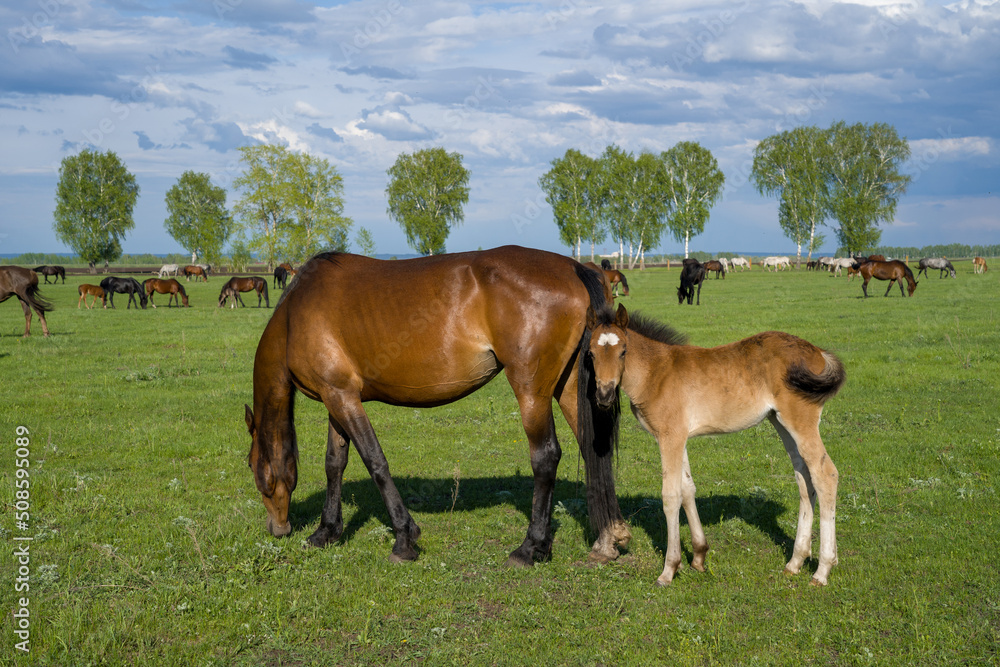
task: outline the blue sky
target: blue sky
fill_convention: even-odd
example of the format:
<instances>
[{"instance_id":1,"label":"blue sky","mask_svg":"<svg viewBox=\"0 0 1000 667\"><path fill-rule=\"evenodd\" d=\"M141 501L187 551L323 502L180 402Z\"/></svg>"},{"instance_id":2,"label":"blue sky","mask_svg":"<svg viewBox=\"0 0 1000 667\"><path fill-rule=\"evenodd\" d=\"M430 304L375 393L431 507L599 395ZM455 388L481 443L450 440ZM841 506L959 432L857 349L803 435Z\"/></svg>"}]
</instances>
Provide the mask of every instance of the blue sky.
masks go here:
<instances>
[{"instance_id":1,"label":"blue sky","mask_svg":"<svg viewBox=\"0 0 1000 667\"><path fill-rule=\"evenodd\" d=\"M900 202L894 224L883 226L883 244L917 246L937 243L1000 244L1000 2L781 2L622 2L609 7L580 0L533 3L492 3L398 0L311 3L292 0L39 0L0 3L0 253L69 251L55 239L51 221L60 161L88 147L117 152L142 189L125 251L164 253L182 250L163 230L165 193L186 169L208 173L236 199L230 183L239 173L237 147L256 142L277 142L327 158L345 178L345 213L374 234L378 253L410 253L401 230L385 214L386 171L399 154L437 145L462 154L471 174L466 220L448 239L450 252L513 243L565 252L536 181L570 147L595 156L612 142L632 152L665 150L679 141L698 141L713 152L728 180L722 201L714 207L705 233L692 239L691 250L795 253L777 225L777 202L760 197L746 179L755 144L770 134L802 124L826 127L835 121L893 124L910 142L913 157L905 169L915 180ZM659 250L677 253L683 247L665 235ZM829 229L826 253L835 250Z\"/></svg>"}]
</instances>

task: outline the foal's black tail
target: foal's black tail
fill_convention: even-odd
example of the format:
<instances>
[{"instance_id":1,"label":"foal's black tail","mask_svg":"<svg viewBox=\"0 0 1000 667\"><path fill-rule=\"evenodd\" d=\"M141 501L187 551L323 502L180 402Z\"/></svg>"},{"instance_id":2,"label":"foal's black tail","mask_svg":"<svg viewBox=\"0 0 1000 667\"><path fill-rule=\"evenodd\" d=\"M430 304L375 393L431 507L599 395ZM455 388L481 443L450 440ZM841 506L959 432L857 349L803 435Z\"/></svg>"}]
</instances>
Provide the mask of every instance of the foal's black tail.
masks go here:
<instances>
[{"instance_id":1,"label":"foal's black tail","mask_svg":"<svg viewBox=\"0 0 1000 667\"><path fill-rule=\"evenodd\" d=\"M598 406L595 395L596 389L592 365L588 355L592 331L585 329L578 348L578 383L577 387L578 435L580 449L585 465L588 507L591 527L599 535L618 521L624 521L615 492L614 473L612 465L613 455L617 448L620 410L620 401L616 399L611 408L605 409ZM609 308L603 280L597 273L578 264L575 272L587 288L592 306L596 313Z\"/></svg>"}]
</instances>

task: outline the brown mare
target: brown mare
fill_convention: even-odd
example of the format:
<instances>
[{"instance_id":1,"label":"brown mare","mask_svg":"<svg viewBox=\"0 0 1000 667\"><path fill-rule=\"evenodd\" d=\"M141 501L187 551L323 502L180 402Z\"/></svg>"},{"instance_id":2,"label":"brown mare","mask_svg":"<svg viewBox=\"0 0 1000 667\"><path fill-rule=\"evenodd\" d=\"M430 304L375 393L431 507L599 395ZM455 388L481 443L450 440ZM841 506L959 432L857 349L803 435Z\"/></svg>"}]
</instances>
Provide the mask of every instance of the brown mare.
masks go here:
<instances>
[{"instance_id":1,"label":"brown mare","mask_svg":"<svg viewBox=\"0 0 1000 667\"><path fill-rule=\"evenodd\" d=\"M53 284L57 283L60 277L65 285L65 269L63 266L55 265L42 265L32 270L43 275L45 284L49 283L48 277L53 276Z\"/></svg>"},{"instance_id":2,"label":"brown mare","mask_svg":"<svg viewBox=\"0 0 1000 667\"><path fill-rule=\"evenodd\" d=\"M340 492L352 442L383 497L396 536L390 561L416 560L419 531L390 475L388 463L363 404L370 400L404 407L432 407L459 400L482 387L503 370L515 394L528 441L535 484L527 538L508 558L508 564L526 566L551 554L553 494L561 451L556 435L552 401L556 401L577 438L585 464L590 520L599 536L590 555L601 562L618 557L616 543L625 545L631 536L615 498L611 464L618 414L595 409L586 350L586 308L610 303L610 289L603 277L569 258L544 251L508 246L490 250L389 261L342 253L321 253L306 263L280 299L258 345L254 366L254 407L245 406L246 423L253 440L248 460L267 512L267 530L278 537L290 534L289 505L297 480L298 453L293 417L295 391L322 402L330 414L326 458L327 492L319 526L308 540L318 547L339 540L343 532Z\"/></svg>"},{"instance_id":3,"label":"brown mare","mask_svg":"<svg viewBox=\"0 0 1000 667\"><path fill-rule=\"evenodd\" d=\"M233 277L224 285L219 297L218 307L222 307L231 296L233 300L231 308L235 308L238 305L245 307L245 304L240 296L240 292L248 292L255 291L258 295L258 307L260 307L262 297L265 302L267 307L270 307L269 303L268 288L267 281L263 278L256 276L250 277Z\"/></svg>"},{"instance_id":4,"label":"brown mare","mask_svg":"<svg viewBox=\"0 0 1000 667\"><path fill-rule=\"evenodd\" d=\"M973 261L974 273L978 274L988 272L988 267L986 262L983 257L976 256Z\"/></svg>"},{"instance_id":5,"label":"brown mare","mask_svg":"<svg viewBox=\"0 0 1000 667\"><path fill-rule=\"evenodd\" d=\"M20 301L25 317L25 337L30 336L31 310L34 309L40 319L44 336L50 336L44 314L54 309L52 305L40 295L39 291L37 274L29 269L17 266L0 266L0 304L15 295Z\"/></svg>"},{"instance_id":6,"label":"brown mare","mask_svg":"<svg viewBox=\"0 0 1000 667\"><path fill-rule=\"evenodd\" d=\"M194 265L188 265L183 268L183 273L189 282L192 276L194 276L196 281L199 276L207 283L208 279L207 272L200 266Z\"/></svg>"},{"instance_id":7,"label":"brown mare","mask_svg":"<svg viewBox=\"0 0 1000 667\"><path fill-rule=\"evenodd\" d=\"M174 301L179 308L182 302L184 307L189 307L188 297L182 285L175 279L164 279L153 278L143 281L143 287L149 298L149 302L155 310L156 306L153 300L154 293L169 294L168 303L168 308Z\"/></svg>"},{"instance_id":8,"label":"brown mare","mask_svg":"<svg viewBox=\"0 0 1000 667\"><path fill-rule=\"evenodd\" d=\"M627 281L624 275L621 271L612 268L608 268L612 264L607 260L602 260L601 268L592 262L585 263L585 266L596 271L602 271L613 290L612 298L618 297L618 287L621 286L623 290L622 296L629 296L629 289Z\"/></svg>"},{"instance_id":9,"label":"brown mare","mask_svg":"<svg viewBox=\"0 0 1000 667\"><path fill-rule=\"evenodd\" d=\"M87 305L88 309L92 308L92 305L95 305L98 298L102 299L102 306L106 309L106 296L104 290L100 286L87 284L81 284L78 288L79 297L78 304L78 308L79 310L82 304L86 304L88 296L94 296L92 304Z\"/></svg>"},{"instance_id":10,"label":"brown mare","mask_svg":"<svg viewBox=\"0 0 1000 667\"><path fill-rule=\"evenodd\" d=\"M888 296L894 282L898 282L901 293L904 297L903 280L907 283L909 296L913 296L917 283L911 270L905 263L899 260L877 261L864 262L858 269L859 273L863 279L863 292L866 299L868 297L867 286L872 277L882 280L889 280L889 285L884 296Z\"/></svg>"},{"instance_id":11,"label":"brown mare","mask_svg":"<svg viewBox=\"0 0 1000 667\"><path fill-rule=\"evenodd\" d=\"M716 272L716 280L720 277L725 278L725 267L717 260L708 260L702 264L707 272L712 271Z\"/></svg>"},{"instance_id":12,"label":"brown mare","mask_svg":"<svg viewBox=\"0 0 1000 667\"><path fill-rule=\"evenodd\" d=\"M694 570L703 571L708 545L697 511L695 493L686 444L689 437L742 431L768 419L777 431L792 462L800 494L798 524L792 555L784 571L796 575L811 552L813 513L818 498L820 512L819 563L811 583L825 586L832 566L836 564L835 517L838 472L825 449L818 429L824 403L835 395L847 378L838 357L786 332L764 332L735 343L708 349L686 345L684 338L666 326L638 315L630 318L623 305L615 313L608 309L588 312L588 327L592 332L589 348L593 361L597 400L601 404L612 403L619 388L628 396L640 426L655 437L661 454L662 500L668 535L664 568L656 583L667 586L682 566L678 512L683 505L691 531Z\"/></svg>"}]
</instances>

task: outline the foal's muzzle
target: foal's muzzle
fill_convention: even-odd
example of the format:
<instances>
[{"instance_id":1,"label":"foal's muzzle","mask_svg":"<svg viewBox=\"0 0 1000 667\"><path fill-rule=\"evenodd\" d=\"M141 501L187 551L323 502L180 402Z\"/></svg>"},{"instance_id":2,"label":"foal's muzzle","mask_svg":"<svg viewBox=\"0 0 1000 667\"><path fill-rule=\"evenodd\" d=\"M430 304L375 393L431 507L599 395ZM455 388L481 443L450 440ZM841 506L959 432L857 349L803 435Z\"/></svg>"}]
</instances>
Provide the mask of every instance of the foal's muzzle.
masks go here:
<instances>
[{"instance_id":1,"label":"foal's muzzle","mask_svg":"<svg viewBox=\"0 0 1000 667\"><path fill-rule=\"evenodd\" d=\"M612 407L617 398L617 383L612 382L610 383L598 383L596 387L595 396L596 401L599 407L606 409Z\"/></svg>"}]
</instances>

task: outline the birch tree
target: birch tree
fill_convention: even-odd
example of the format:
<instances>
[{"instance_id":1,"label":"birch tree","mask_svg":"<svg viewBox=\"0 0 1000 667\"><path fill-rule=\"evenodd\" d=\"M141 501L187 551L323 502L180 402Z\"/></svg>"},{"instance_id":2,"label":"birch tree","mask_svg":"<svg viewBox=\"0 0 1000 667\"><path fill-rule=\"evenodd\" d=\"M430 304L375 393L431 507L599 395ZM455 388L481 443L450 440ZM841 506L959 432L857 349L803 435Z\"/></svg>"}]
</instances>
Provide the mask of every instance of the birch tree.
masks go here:
<instances>
[{"instance_id":1,"label":"birch tree","mask_svg":"<svg viewBox=\"0 0 1000 667\"><path fill-rule=\"evenodd\" d=\"M717 202L722 193L725 178L711 152L695 142L681 142L659 156L663 166L663 188L666 206L666 225L675 239L684 244L684 257L688 258L690 238L703 232L709 217L710 208Z\"/></svg>"}]
</instances>

